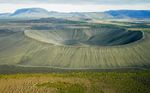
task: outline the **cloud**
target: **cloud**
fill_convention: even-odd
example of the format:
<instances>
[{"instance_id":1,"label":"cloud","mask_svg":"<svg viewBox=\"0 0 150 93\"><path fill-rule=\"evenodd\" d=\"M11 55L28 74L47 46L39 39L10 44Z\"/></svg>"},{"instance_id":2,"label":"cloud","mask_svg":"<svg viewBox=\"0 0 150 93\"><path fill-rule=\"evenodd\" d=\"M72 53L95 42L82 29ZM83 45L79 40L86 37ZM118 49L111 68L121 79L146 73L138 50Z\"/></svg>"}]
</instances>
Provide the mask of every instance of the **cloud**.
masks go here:
<instances>
[{"instance_id":1,"label":"cloud","mask_svg":"<svg viewBox=\"0 0 150 93\"><path fill-rule=\"evenodd\" d=\"M66 12L98 12L108 10L119 10L123 9L132 10L150 10L150 5L146 4L142 5L143 4L135 5L120 5L122 6L118 5L91 5L93 4L89 5L84 5L80 4L76 5L68 4L0 4L0 13L11 12L13 12L18 9L25 8L29 8L38 7L46 9L49 11L53 11Z\"/></svg>"},{"instance_id":2,"label":"cloud","mask_svg":"<svg viewBox=\"0 0 150 93\"><path fill-rule=\"evenodd\" d=\"M50 11L70 12L86 12L91 11L89 12L96 11L113 10L121 9L138 10L150 10L150 0L0 0L0 13L7 12L13 12L18 9L23 8L38 7L46 9Z\"/></svg>"},{"instance_id":3,"label":"cloud","mask_svg":"<svg viewBox=\"0 0 150 93\"><path fill-rule=\"evenodd\" d=\"M14 4L12 3L19 4L26 4L41 3L56 4L103 4L116 5L123 4L121 5L125 5L129 4L127 5L134 4L150 4L150 0L0 0L0 3L5 3Z\"/></svg>"}]
</instances>

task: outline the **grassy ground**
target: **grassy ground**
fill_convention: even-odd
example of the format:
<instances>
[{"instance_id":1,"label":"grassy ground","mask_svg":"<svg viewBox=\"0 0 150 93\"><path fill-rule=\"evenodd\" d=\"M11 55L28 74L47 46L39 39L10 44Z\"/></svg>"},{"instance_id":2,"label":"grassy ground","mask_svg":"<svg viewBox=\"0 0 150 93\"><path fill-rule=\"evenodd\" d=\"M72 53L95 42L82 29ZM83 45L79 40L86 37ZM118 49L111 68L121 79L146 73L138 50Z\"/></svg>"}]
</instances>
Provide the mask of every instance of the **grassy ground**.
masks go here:
<instances>
[{"instance_id":1,"label":"grassy ground","mask_svg":"<svg viewBox=\"0 0 150 93\"><path fill-rule=\"evenodd\" d=\"M150 72L148 71L139 71L137 72L78 72L60 73L40 74L18 74L4 75L0 75L0 92L3 93L149 93L150 91Z\"/></svg>"}]
</instances>

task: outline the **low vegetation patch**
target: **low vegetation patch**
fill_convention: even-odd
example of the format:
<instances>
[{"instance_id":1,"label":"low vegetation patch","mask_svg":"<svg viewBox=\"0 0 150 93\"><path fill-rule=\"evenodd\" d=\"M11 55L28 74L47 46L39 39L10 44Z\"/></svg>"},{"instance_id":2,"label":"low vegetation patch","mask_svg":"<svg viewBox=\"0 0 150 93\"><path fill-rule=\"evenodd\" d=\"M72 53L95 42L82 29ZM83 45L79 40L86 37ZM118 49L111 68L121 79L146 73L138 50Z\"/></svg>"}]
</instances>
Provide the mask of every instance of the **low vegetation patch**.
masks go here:
<instances>
[{"instance_id":1,"label":"low vegetation patch","mask_svg":"<svg viewBox=\"0 0 150 93\"><path fill-rule=\"evenodd\" d=\"M84 87L80 84L76 84L65 82L46 82L48 83L36 84L36 86L41 87L55 88L59 93L85 93L85 91Z\"/></svg>"}]
</instances>

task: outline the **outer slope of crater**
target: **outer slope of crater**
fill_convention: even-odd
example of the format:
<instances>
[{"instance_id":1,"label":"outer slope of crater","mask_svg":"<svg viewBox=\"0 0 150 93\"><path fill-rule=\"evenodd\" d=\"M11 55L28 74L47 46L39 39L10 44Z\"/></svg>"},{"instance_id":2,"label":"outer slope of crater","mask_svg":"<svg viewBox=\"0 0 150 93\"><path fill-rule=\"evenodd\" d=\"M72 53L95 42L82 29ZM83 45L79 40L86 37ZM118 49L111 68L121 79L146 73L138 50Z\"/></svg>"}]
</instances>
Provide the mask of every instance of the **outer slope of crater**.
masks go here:
<instances>
[{"instance_id":1,"label":"outer slope of crater","mask_svg":"<svg viewBox=\"0 0 150 93\"><path fill-rule=\"evenodd\" d=\"M150 41L150 33L148 32L144 32L144 38L133 43L125 45L109 46L100 46L96 47L96 46L92 47L92 46L87 47L87 45L85 46L73 46L63 45L65 44L61 45L54 44L55 42L51 44L51 43L40 42L40 41L27 36L27 33L22 32L6 33L0 33L0 61L0 65L11 65L32 66L38 66L51 67L69 69L103 69L124 68L130 68L137 67L135 68L141 67L150 66L150 56L149 58L150 52L148 51L150 48L149 49ZM46 33L48 32L42 32L45 34L42 34L37 31L36 34L31 31L30 35L35 35L40 34L40 36L44 35L43 38L46 35L50 35ZM46 38L46 40L51 40L48 38Z\"/></svg>"}]
</instances>

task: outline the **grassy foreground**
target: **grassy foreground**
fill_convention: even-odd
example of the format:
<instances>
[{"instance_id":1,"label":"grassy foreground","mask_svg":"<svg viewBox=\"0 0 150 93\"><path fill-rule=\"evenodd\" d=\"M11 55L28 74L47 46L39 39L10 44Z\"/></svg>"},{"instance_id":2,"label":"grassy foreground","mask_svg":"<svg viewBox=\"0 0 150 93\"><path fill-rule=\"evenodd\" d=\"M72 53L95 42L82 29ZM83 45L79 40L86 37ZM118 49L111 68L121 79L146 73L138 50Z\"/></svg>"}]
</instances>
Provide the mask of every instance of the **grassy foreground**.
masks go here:
<instances>
[{"instance_id":1,"label":"grassy foreground","mask_svg":"<svg viewBox=\"0 0 150 93\"><path fill-rule=\"evenodd\" d=\"M22 74L0 75L0 93L150 93L150 72L148 71L137 71L133 72L79 72L59 73L39 74Z\"/></svg>"}]
</instances>

